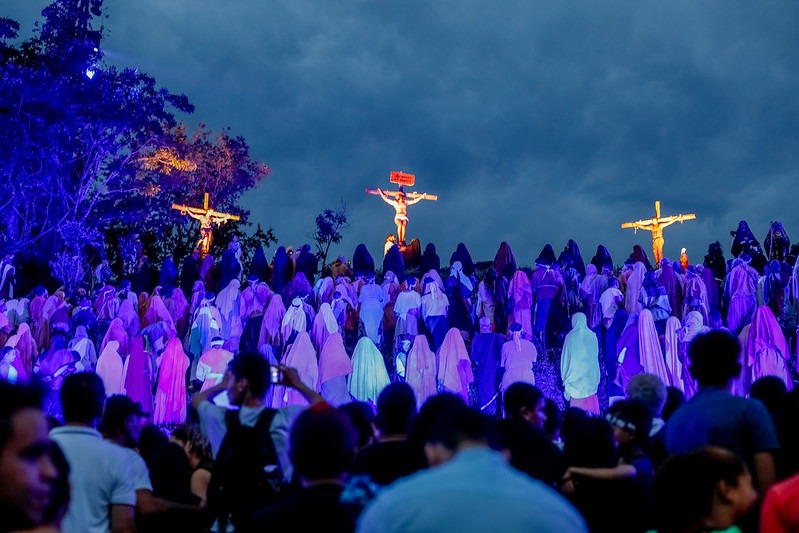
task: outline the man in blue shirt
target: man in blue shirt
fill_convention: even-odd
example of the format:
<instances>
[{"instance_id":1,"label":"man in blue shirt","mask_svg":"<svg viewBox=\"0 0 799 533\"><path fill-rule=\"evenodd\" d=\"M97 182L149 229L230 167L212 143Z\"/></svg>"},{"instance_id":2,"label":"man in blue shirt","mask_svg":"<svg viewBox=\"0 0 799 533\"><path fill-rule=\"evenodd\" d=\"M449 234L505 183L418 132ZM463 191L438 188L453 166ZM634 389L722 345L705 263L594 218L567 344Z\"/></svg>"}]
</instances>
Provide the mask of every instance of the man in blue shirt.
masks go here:
<instances>
[{"instance_id":1,"label":"man in blue shirt","mask_svg":"<svg viewBox=\"0 0 799 533\"><path fill-rule=\"evenodd\" d=\"M696 337L689 346L690 373L697 382L698 392L672 415L666 426L666 447L669 454L685 454L710 445L729 449L745 461L756 480L760 495L764 494L776 479L773 453L779 446L771 419L765 408L759 401L735 396L730 392L734 379L740 375L741 369L740 358L741 348L737 339L725 331L715 330Z\"/></svg>"},{"instance_id":2,"label":"man in blue shirt","mask_svg":"<svg viewBox=\"0 0 799 533\"><path fill-rule=\"evenodd\" d=\"M365 511L359 522L357 531L373 533L412 531L421 533L445 531L474 532L499 531L508 532L587 532L584 521L575 509L553 490L510 467L502 454L488 446L493 432L490 419L466 406L461 399L442 394L428 402L420 413L420 419L429 419L425 425L424 450L427 461L432 468L399 480L384 490Z\"/></svg>"}]
</instances>

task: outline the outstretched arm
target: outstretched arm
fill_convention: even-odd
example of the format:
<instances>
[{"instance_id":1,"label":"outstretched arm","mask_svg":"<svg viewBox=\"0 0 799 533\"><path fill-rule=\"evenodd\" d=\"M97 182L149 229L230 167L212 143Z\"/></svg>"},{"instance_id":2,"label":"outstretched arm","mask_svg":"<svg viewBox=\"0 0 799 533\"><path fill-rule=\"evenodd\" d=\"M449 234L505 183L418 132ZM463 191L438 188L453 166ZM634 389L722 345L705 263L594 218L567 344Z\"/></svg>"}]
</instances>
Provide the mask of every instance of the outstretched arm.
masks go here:
<instances>
[{"instance_id":1,"label":"outstretched arm","mask_svg":"<svg viewBox=\"0 0 799 533\"><path fill-rule=\"evenodd\" d=\"M398 203L394 200L387 196L383 190L381 189L377 189L378 192L381 198L387 203L396 209L398 205Z\"/></svg>"},{"instance_id":2,"label":"outstretched arm","mask_svg":"<svg viewBox=\"0 0 799 533\"><path fill-rule=\"evenodd\" d=\"M205 211L202 211L191 208L190 208L185 211L187 215L194 219L203 221L202 220L205 216Z\"/></svg>"},{"instance_id":3,"label":"outstretched arm","mask_svg":"<svg viewBox=\"0 0 799 533\"><path fill-rule=\"evenodd\" d=\"M424 193L412 199L406 200L406 204L408 205L412 205L419 202L420 201L426 199L427 195L428 194Z\"/></svg>"}]
</instances>

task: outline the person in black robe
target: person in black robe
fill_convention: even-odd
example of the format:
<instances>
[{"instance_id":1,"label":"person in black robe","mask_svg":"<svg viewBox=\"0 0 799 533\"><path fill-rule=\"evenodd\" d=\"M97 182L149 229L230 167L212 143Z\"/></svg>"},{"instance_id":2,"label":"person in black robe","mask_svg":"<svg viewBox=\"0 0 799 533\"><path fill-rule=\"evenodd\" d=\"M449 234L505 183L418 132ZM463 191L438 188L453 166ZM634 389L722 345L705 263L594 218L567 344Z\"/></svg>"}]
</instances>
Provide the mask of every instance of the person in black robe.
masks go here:
<instances>
[{"instance_id":1,"label":"person in black robe","mask_svg":"<svg viewBox=\"0 0 799 533\"><path fill-rule=\"evenodd\" d=\"M598 245L596 253L590 262L596 267L598 272L602 273L604 269L612 273L613 269L613 262L610 254L607 248L603 245Z\"/></svg>"},{"instance_id":2,"label":"person in black robe","mask_svg":"<svg viewBox=\"0 0 799 533\"><path fill-rule=\"evenodd\" d=\"M463 272L468 276L471 276L474 270L474 263L464 243L459 243L455 251L451 256L450 261L450 267L457 261L461 262Z\"/></svg>"},{"instance_id":3,"label":"person in black robe","mask_svg":"<svg viewBox=\"0 0 799 533\"><path fill-rule=\"evenodd\" d=\"M281 293L287 284L291 281L294 276L294 266L290 259L284 246L280 246L276 251L273 262L272 277L272 289L277 293Z\"/></svg>"},{"instance_id":4,"label":"person in black robe","mask_svg":"<svg viewBox=\"0 0 799 533\"><path fill-rule=\"evenodd\" d=\"M384 275L390 271L394 273L397 279L400 284L405 280L405 266L403 258L398 246L395 243L388 251L384 257L383 260L382 270Z\"/></svg>"},{"instance_id":5,"label":"person in black robe","mask_svg":"<svg viewBox=\"0 0 799 533\"><path fill-rule=\"evenodd\" d=\"M781 262L787 259L790 246L790 240L781 222L776 221L771 223L770 229L764 241L764 246L766 253L767 259L772 260L776 260Z\"/></svg>"},{"instance_id":6,"label":"person in black robe","mask_svg":"<svg viewBox=\"0 0 799 533\"><path fill-rule=\"evenodd\" d=\"M653 270L652 266L644 249L639 244L634 245L633 250L629 257L634 263L639 262L643 263L647 271Z\"/></svg>"},{"instance_id":7,"label":"person in black robe","mask_svg":"<svg viewBox=\"0 0 799 533\"><path fill-rule=\"evenodd\" d=\"M226 288L231 280L240 278L241 272L241 266L237 260L234 251L229 248L222 253L221 260L221 277L219 287L220 290Z\"/></svg>"},{"instance_id":8,"label":"person in black robe","mask_svg":"<svg viewBox=\"0 0 799 533\"><path fill-rule=\"evenodd\" d=\"M408 268L411 269L419 266L421 261L422 253L420 240L417 238L413 238L410 244L403 253L404 260Z\"/></svg>"},{"instance_id":9,"label":"person in black robe","mask_svg":"<svg viewBox=\"0 0 799 533\"><path fill-rule=\"evenodd\" d=\"M180 274L180 287L187 299L191 299L192 290L195 282L199 280L199 275L198 254L195 252L184 258Z\"/></svg>"},{"instance_id":10,"label":"person in black robe","mask_svg":"<svg viewBox=\"0 0 799 533\"><path fill-rule=\"evenodd\" d=\"M420 271L425 274L431 270L440 270L440 259L436 251L436 246L432 243L428 243L426 246L421 258L421 262Z\"/></svg>"},{"instance_id":11,"label":"person in black robe","mask_svg":"<svg viewBox=\"0 0 799 533\"><path fill-rule=\"evenodd\" d=\"M375 263L365 244L362 243L357 246L353 255L352 263L354 272L360 272L364 274L375 274Z\"/></svg>"},{"instance_id":12,"label":"person in black robe","mask_svg":"<svg viewBox=\"0 0 799 533\"><path fill-rule=\"evenodd\" d=\"M148 256L145 255L141 258L138 269L132 281L133 290L137 293L148 292L152 290L154 286L153 282L155 275L153 268L150 264Z\"/></svg>"},{"instance_id":13,"label":"person in black robe","mask_svg":"<svg viewBox=\"0 0 799 533\"><path fill-rule=\"evenodd\" d=\"M174 287L177 283L178 272L173 260L170 256L164 259L161 269L159 279L159 284L163 287Z\"/></svg>"},{"instance_id":14,"label":"person in black robe","mask_svg":"<svg viewBox=\"0 0 799 533\"><path fill-rule=\"evenodd\" d=\"M311 285L314 284L316 275L318 272L318 266L319 260L311 251L311 247L308 243L301 247L300 253L295 264L295 271L303 273Z\"/></svg>"},{"instance_id":15,"label":"person in black robe","mask_svg":"<svg viewBox=\"0 0 799 533\"><path fill-rule=\"evenodd\" d=\"M552 266L556 263L556 259L553 248L550 244L546 244L540 253L538 257L535 262L536 265L543 265Z\"/></svg>"},{"instance_id":16,"label":"person in black robe","mask_svg":"<svg viewBox=\"0 0 799 533\"><path fill-rule=\"evenodd\" d=\"M705 256L703 262L704 266L712 271L713 276L716 280L717 284L721 284L726 277L726 264L721 245L718 241L717 241L708 245L708 252Z\"/></svg>"},{"instance_id":17,"label":"person in black robe","mask_svg":"<svg viewBox=\"0 0 799 533\"><path fill-rule=\"evenodd\" d=\"M461 282L455 276L450 276L445 280L446 291L446 295L449 301L449 305L447 309L447 318L448 328L456 328L461 331L467 331L471 337L473 328L470 316L470 306L463 295Z\"/></svg>"},{"instance_id":18,"label":"person in black robe","mask_svg":"<svg viewBox=\"0 0 799 533\"><path fill-rule=\"evenodd\" d=\"M746 222L747 221L739 221L738 229L730 232L733 237L733 241L731 250L734 257L738 257L743 253L747 253L751 258L750 265L762 275L764 271L767 261L760 244L757 240Z\"/></svg>"},{"instance_id":19,"label":"person in black robe","mask_svg":"<svg viewBox=\"0 0 799 533\"><path fill-rule=\"evenodd\" d=\"M508 280L510 280L517 269L516 261L512 251L508 243L503 241L500 245L495 255L494 262L494 268L499 278L504 277Z\"/></svg>"},{"instance_id":20,"label":"person in black robe","mask_svg":"<svg viewBox=\"0 0 799 533\"><path fill-rule=\"evenodd\" d=\"M501 413L501 408L498 404L498 388L501 378L498 374L501 362L501 355L504 339L502 335L491 331L491 320L483 316L480 320L480 332L474 337L471 347L471 358L474 368L474 373L477 403L477 408L484 413L493 416Z\"/></svg>"},{"instance_id":21,"label":"person in black robe","mask_svg":"<svg viewBox=\"0 0 799 533\"><path fill-rule=\"evenodd\" d=\"M270 281L270 270L268 261L267 261L262 247L259 246L255 251L251 261L248 274L251 275L256 275L259 281L266 282Z\"/></svg>"},{"instance_id":22,"label":"person in black robe","mask_svg":"<svg viewBox=\"0 0 799 533\"><path fill-rule=\"evenodd\" d=\"M571 265L579 274L581 279L584 279L586 275L585 267L585 263L580 252L580 250L576 242L572 239L570 239L565 246L563 251L557 260L563 264L567 255L571 257ZM597 271L600 271L599 267Z\"/></svg>"}]
</instances>

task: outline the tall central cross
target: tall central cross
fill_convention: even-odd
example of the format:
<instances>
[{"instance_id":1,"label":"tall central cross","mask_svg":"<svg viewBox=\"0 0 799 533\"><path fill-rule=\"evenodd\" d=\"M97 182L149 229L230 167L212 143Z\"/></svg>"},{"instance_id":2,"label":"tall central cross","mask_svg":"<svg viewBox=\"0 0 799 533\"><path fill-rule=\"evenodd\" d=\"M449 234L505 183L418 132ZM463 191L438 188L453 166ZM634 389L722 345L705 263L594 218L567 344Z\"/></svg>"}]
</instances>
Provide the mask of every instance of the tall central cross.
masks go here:
<instances>
[{"instance_id":1,"label":"tall central cross","mask_svg":"<svg viewBox=\"0 0 799 533\"><path fill-rule=\"evenodd\" d=\"M624 223L621 225L622 229L632 228L637 232L638 229L652 231L653 250L655 261L658 267L663 257L662 251L664 243L663 232L663 228L667 227L674 223L679 222L681 223L687 220L692 220L696 219L696 214L682 214L664 217L661 218L660 201L655 201L655 208L656 216L650 219L644 219L633 222Z\"/></svg>"},{"instance_id":2,"label":"tall central cross","mask_svg":"<svg viewBox=\"0 0 799 533\"><path fill-rule=\"evenodd\" d=\"M368 194L378 195L387 203L395 209L395 216L394 220L397 227L397 245L401 247L405 245L406 231L408 220L407 211L407 207L416 203L422 200L429 200L436 201L439 197L430 194L413 192L407 194L403 189L403 185L413 186L415 182L415 175L401 172L391 172L390 177L390 182L398 184L400 188L396 191L385 191L381 189L365 189Z\"/></svg>"},{"instance_id":3,"label":"tall central cross","mask_svg":"<svg viewBox=\"0 0 799 533\"><path fill-rule=\"evenodd\" d=\"M227 213L218 212L209 207L209 195L206 191L204 194L204 200L202 208L188 206L181 204L172 204L171 208L180 211L182 215L187 215L199 221L201 237L197 244L197 248L202 257L208 254L213 238L213 224L221 225L230 220L240 221L240 216Z\"/></svg>"}]
</instances>

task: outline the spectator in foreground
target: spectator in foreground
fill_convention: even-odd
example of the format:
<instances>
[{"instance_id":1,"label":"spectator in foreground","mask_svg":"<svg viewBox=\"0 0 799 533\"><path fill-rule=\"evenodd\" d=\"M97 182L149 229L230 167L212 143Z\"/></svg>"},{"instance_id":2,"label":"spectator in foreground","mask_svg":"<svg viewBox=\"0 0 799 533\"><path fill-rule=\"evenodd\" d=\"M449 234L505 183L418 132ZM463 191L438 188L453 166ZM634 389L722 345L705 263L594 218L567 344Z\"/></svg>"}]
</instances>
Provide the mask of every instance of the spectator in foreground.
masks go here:
<instances>
[{"instance_id":1,"label":"spectator in foreground","mask_svg":"<svg viewBox=\"0 0 799 533\"><path fill-rule=\"evenodd\" d=\"M564 471L560 449L552 441L543 429L547 419L545 411L546 401L541 390L527 382L515 382L507 388L504 398L505 419L498 422L503 447L510 452L510 465L553 488L560 479Z\"/></svg>"},{"instance_id":2,"label":"spectator in foreground","mask_svg":"<svg viewBox=\"0 0 799 533\"><path fill-rule=\"evenodd\" d=\"M423 532L446 531L473 532L498 531L576 532L587 531L582 517L556 492L510 467L501 454L490 447L495 439L490 419L467 407L460 399L439 410L423 438L425 455L432 468L398 481L381 492L360 518L357 530L363 532L412 531Z\"/></svg>"},{"instance_id":3,"label":"spectator in foreground","mask_svg":"<svg viewBox=\"0 0 799 533\"><path fill-rule=\"evenodd\" d=\"M245 531L290 531L296 529L298 517L301 521L303 530L333 533L351 533L355 527L354 518L340 503L345 474L353 462L355 447L355 434L346 415L325 403L319 403L300 414L292 428L290 439L290 454L296 475L302 488L299 492L261 510L254 514Z\"/></svg>"},{"instance_id":4,"label":"spectator in foreground","mask_svg":"<svg viewBox=\"0 0 799 533\"><path fill-rule=\"evenodd\" d=\"M42 395L33 387L0 382L0 532L17 531L45 525L49 523L57 528L61 515L55 521L48 511L56 500L57 484L59 472L50 452L52 445L48 438L48 425L42 409Z\"/></svg>"},{"instance_id":5,"label":"spectator in foreground","mask_svg":"<svg viewBox=\"0 0 799 533\"><path fill-rule=\"evenodd\" d=\"M400 477L413 473L416 469L413 464L408 447L408 435L412 423L417 413L416 398L410 386L403 382L394 382L382 390L377 402L377 415L375 420L378 436L376 441L359 452L352 469L353 474L367 474L373 482L384 486L390 484Z\"/></svg>"},{"instance_id":6,"label":"spectator in foreground","mask_svg":"<svg viewBox=\"0 0 799 533\"><path fill-rule=\"evenodd\" d=\"M728 449L743 459L752 473L760 494L764 494L775 481L775 462L773 453L779 448L771 418L761 402L732 395L730 391L734 380L741 372L740 356L741 348L736 338L721 330L714 330L694 338L689 347L690 371L698 386L698 392L674 413L666 426L666 449L669 454L685 454L710 445Z\"/></svg>"},{"instance_id":7,"label":"spectator in foreground","mask_svg":"<svg viewBox=\"0 0 799 533\"><path fill-rule=\"evenodd\" d=\"M740 522L753 508L757 500L751 477L744 463L730 451L715 447L707 447L687 454L670 457L658 472L655 481L657 533L687 533L703 531L724 531ZM779 529L761 529L765 533L779 532Z\"/></svg>"},{"instance_id":8,"label":"spectator in foreground","mask_svg":"<svg viewBox=\"0 0 799 533\"><path fill-rule=\"evenodd\" d=\"M60 393L65 425L51 430L50 435L63 451L70 467L71 501L63 523L63 531L67 533L105 533L109 531L124 533L135 531L135 516L136 494L134 477L129 460L128 451L103 439L101 434L95 429L102 418L105 399L105 390L102 380L96 374L84 372L71 375L64 380Z\"/></svg>"}]
</instances>

